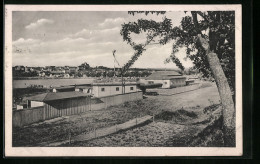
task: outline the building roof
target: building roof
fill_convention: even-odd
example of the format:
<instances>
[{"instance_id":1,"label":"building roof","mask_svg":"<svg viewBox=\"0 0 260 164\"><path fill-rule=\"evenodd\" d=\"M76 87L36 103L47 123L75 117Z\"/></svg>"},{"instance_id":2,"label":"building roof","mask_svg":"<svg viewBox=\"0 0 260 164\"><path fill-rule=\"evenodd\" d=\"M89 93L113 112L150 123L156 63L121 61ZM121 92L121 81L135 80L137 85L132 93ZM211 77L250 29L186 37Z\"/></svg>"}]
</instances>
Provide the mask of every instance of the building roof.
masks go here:
<instances>
[{"instance_id":1,"label":"building roof","mask_svg":"<svg viewBox=\"0 0 260 164\"><path fill-rule=\"evenodd\" d=\"M61 89L74 89L76 87L74 86L62 86L58 87L53 87L58 90Z\"/></svg>"},{"instance_id":2,"label":"building roof","mask_svg":"<svg viewBox=\"0 0 260 164\"><path fill-rule=\"evenodd\" d=\"M115 83L93 83L92 86L122 86L122 82L117 82ZM137 83L135 82L127 82L123 84L125 85L123 86L133 85L137 85Z\"/></svg>"},{"instance_id":3,"label":"building roof","mask_svg":"<svg viewBox=\"0 0 260 164\"><path fill-rule=\"evenodd\" d=\"M80 92L73 91L71 92L51 92L40 94L34 96L28 97L25 99L30 100L44 102L49 101L65 99L81 97L86 97L91 95L89 94L88 94Z\"/></svg>"},{"instance_id":4,"label":"building roof","mask_svg":"<svg viewBox=\"0 0 260 164\"><path fill-rule=\"evenodd\" d=\"M84 89L93 88L90 86L77 86L74 88L78 89L81 88L79 89Z\"/></svg>"},{"instance_id":5,"label":"building roof","mask_svg":"<svg viewBox=\"0 0 260 164\"><path fill-rule=\"evenodd\" d=\"M151 75L146 78L146 80L167 80L179 78L187 78L183 76L182 75L175 71L158 71L151 74Z\"/></svg>"}]
</instances>

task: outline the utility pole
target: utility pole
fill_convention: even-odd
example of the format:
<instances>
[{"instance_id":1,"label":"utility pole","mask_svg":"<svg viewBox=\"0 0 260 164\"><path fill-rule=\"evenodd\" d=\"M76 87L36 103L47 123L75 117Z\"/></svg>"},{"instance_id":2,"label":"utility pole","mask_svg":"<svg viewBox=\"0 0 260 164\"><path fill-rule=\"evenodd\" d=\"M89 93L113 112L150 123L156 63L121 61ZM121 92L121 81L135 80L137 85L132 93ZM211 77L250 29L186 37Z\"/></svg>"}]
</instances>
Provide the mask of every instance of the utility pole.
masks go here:
<instances>
[{"instance_id":1,"label":"utility pole","mask_svg":"<svg viewBox=\"0 0 260 164\"><path fill-rule=\"evenodd\" d=\"M117 62L118 65L121 69L121 73L122 87L122 94L126 93L125 92L124 85L123 72L123 67L122 69L119 63L116 59L115 54L116 50L114 50L113 49L112 54L113 52L114 62ZM114 72L115 72L115 64L114 66ZM114 74L115 74L115 73L114 73Z\"/></svg>"},{"instance_id":2,"label":"utility pole","mask_svg":"<svg viewBox=\"0 0 260 164\"><path fill-rule=\"evenodd\" d=\"M112 51L114 58L114 79L116 77L115 68L115 62L116 62L115 58L115 54L116 50L114 50Z\"/></svg>"}]
</instances>

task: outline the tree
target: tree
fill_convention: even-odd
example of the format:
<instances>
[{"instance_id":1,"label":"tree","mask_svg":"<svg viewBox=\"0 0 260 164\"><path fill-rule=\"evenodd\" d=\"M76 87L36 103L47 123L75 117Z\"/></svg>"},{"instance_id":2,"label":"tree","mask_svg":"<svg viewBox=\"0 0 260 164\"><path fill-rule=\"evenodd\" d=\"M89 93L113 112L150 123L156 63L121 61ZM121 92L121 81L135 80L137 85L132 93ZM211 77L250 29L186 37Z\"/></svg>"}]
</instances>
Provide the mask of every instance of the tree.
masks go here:
<instances>
[{"instance_id":1,"label":"tree","mask_svg":"<svg viewBox=\"0 0 260 164\"><path fill-rule=\"evenodd\" d=\"M84 70L86 70L90 68L90 65L86 62L83 63L79 66L82 66Z\"/></svg>"},{"instance_id":2,"label":"tree","mask_svg":"<svg viewBox=\"0 0 260 164\"><path fill-rule=\"evenodd\" d=\"M172 27L172 20L165 17L163 18L162 22L157 22L153 20L138 19L137 22L131 22L122 24L121 34L124 41L131 45L135 52L133 56L123 68L128 69L142 54L145 50L146 46L151 43L156 42L163 45L173 41L172 52L165 62L174 62L181 70L185 70L179 59L175 55L178 50L183 47L186 48L186 55L184 56L192 60L196 69L203 73L203 76L208 77L213 76L216 82L221 100L223 121L224 142L224 146L235 146L235 109L231 90L234 90L235 82L235 20L235 15L234 11L211 11L205 12L195 11L191 11L190 14L182 18L181 25L178 27ZM141 44L136 44L131 36L134 32L134 34L146 33L146 42ZM150 12L141 12L143 11L136 12L132 11L128 14L143 13L147 14ZM165 12L160 11L152 13L165 14Z\"/></svg>"}]
</instances>

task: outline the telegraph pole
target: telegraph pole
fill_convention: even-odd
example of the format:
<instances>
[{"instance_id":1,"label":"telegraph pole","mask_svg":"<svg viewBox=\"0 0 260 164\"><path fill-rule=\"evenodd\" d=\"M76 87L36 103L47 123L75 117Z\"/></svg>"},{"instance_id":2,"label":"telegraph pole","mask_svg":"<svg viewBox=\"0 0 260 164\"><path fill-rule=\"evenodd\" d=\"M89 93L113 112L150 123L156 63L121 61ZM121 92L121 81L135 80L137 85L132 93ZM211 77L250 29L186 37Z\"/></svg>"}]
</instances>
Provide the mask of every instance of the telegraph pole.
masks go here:
<instances>
[{"instance_id":1,"label":"telegraph pole","mask_svg":"<svg viewBox=\"0 0 260 164\"><path fill-rule=\"evenodd\" d=\"M113 50L112 53L113 53L114 61L114 77L115 75L115 63L116 61L118 65L121 69L121 73L122 87L122 94L126 93L125 92L124 85L123 72L123 67L122 69L119 63L116 59L115 54L116 50Z\"/></svg>"}]
</instances>

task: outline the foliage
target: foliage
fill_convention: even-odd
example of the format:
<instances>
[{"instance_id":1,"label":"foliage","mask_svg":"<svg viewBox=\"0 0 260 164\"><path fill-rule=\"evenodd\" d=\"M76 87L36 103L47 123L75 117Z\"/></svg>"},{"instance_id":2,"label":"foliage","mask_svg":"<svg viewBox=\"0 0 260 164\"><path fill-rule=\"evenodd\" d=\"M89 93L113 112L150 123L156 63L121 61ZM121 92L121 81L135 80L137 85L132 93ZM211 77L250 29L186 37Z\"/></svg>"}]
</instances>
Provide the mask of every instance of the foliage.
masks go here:
<instances>
[{"instance_id":1,"label":"foliage","mask_svg":"<svg viewBox=\"0 0 260 164\"><path fill-rule=\"evenodd\" d=\"M83 63L79 66L82 66L84 70L86 70L90 68L90 65L86 62Z\"/></svg>"},{"instance_id":2,"label":"foliage","mask_svg":"<svg viewBox=\"0 0 260 164\"><path fill-rule=\"evenodd\" d=\"M183 71L184 67L180 61L175 55L178 50L184 47L186 50L186 54L184 57L191 59L195 68L202 72L203 76L208 78L212 76L206 56L206 52L197 41L198 34L210 41L210 50L215 52L217 54L222 66L224 72L232 89L234 89L235 81L235 15L234 11L211 11L205 12L195 11L191 11L191 14L196 16L197 21L194 21L192 16L188 15L182 18L181 25L177 27L172 27L172 20L165 17L164 16L162 22L157 22L153 20L138 19L137 22L131 22L122 24L122 28L120 33L122 36L124 41L131 45L135 52L131 59L124 67L129 68L141 55L145 50L145 46L153 42L158 41L159 44L163 45L173 41L172 52L165 61L166 62L172 61ZM136 44L133 40L130 34L139 34L143 32L146 32L146 42L142 44ZM149 11L144 12L131 12L128 14L140 13L144 13L147 15ZM163 14L166 12L158 12L155 14ZM152 15L155 12L151 11Z\"/></svg>"},{"instance_id":3,"label":"foliage","mask_svg":"<svg viewBox=\"0 0 260 164\"><path fill-rule=\"evenodd\" d=\"M27 72L17 71L13 71L13 76L16 77L34 77L38 76L38 73L34 71L35 72Z\"/></svg>"}]
</instances>

